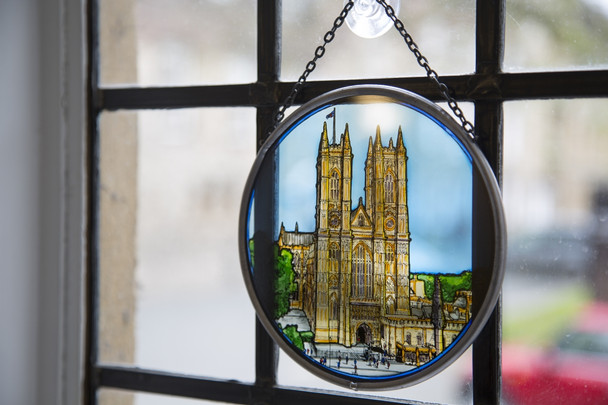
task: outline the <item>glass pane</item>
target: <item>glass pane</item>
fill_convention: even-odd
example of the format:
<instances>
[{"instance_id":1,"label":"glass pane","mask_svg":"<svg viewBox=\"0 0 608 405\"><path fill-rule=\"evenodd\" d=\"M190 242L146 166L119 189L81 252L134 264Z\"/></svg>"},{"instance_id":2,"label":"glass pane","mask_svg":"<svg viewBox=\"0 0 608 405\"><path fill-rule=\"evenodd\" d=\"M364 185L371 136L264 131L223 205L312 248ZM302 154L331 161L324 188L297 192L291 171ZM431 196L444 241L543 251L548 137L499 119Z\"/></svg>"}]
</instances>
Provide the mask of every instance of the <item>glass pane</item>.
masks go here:
<instances>
[{"instance_id":1,"label":"glass pane","mask_svg":"<svg viewBox=\"0 0 608 405\"><path fill-rule=\"evenodd\" d=\"M218 108L165 111L120 112L103 113L100 120L100 204L100 361L222 378L254 380L254 313L242 280L237 247L238 210L245 180L255 155L255 110ZM226 357L239 359L239 367L226 363Z\"/></svg>"},{"instance_id":2,"label":"glass pane","mask_svg":"<svg viewBox=\"0 0 608 405\"><path fill-rule=\"evenodd\" d=\"M225 404L224 402L220 402L203 400L198 399L184 398L173 396L133 392L124 390L103 388L98 391L97 397L99 405L195 405L218 404Z\"/></svg>"},{"instance_id":3,"label":"glass pane","mask_svg":"<svg viewBox=\"0 0 608 405\"><path fill-rule=\"evenodd\" d=\"M551 1L539 0L507 0L506 36L504 64L506 70L514 71L529 70L561 70L569 68L606 68L608 64L608 0L555 0Z\"/></svg>"},{"instance_id":4,"label":"glass pane","mask_svg":"<svg viewBox=\"0 0 608 405\"><path fill-rule=\"evenodd\" d=\"M557 100L507 103L505 110L504 198L509 230L509 249L503 299L504 318L503 365L503 395L509 403L525 404L564 403L606 403L608 399L608 268L608 121L605 112L608 107L608 100Z\"/></svg>"},{"instance_id":5,"label":"glass pane","mask_svg":"<svg viewBox=\"0 0 608 405\"><path fill-rule=\"evenodd\" d=\"M256 2L245 0L213 1L183 0L178 2L167 0L105 0L99 2L100 68L100 81L102 85L126 84L143 86L242 83L256 81Z\"/></svg>"},{"instance_id":6,"label":"glass pane","mask_svg":"<svg viewBox=\"0 0 608 405\"><path fill-rule=\"evenodd\" d=\"M401 1L401 9L398 17L403 21L405 27L435 70L441 75L473 72L474 66L475 1L465 0L456 2L447 0L421 1ZM396 29L392 28L384 35L374 39L367 39L356 36L345 24L337 30L334 40L327 46L326 53L317 64L317 69L310 75L310 80L361 78L395 77L412 75L424 77L425 71L417 63L415 58ZM332 28L333 22L342 9L342 1L328 2L324 0L305 1L293 0L284 0L283 5L283 21L282 80L296 80L303 72L307 62L313 58L316 47L322 44L325 33Z\"/></svg>"}]
</instances>

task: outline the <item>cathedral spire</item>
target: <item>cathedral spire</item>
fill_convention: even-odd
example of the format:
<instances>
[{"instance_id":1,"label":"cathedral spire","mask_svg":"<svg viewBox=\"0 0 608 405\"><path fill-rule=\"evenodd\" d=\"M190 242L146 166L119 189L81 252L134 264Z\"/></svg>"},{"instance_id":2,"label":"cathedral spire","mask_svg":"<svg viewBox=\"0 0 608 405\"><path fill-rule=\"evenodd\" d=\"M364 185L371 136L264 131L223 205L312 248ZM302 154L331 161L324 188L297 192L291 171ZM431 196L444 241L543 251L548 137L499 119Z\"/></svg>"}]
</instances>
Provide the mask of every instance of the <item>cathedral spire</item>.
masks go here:
<instances>
[{"instance_id":1,"label":"cathedral spire","mask_svg":"<svg viewBox=\"0 0 608 405\"><path fill-rule=\"evenodd\" d=\"M371 135L369 138L368 151L368 156L371 156L373 153L373 143Z\"/></svg>"},{"instance_id":2,"label":"cathedral spire","mask_svg":"<svg viewBox=\"0 0 608 405\"><path fill-rule=\"evenodd\" d=\"M380 127L378 124L376 130L376 135L374 143L374 146L377 148L381 148L382 146L382 144L380 132Z\"/></svg>"},{"instance_id":3,"label":"cathedral spire","mask_svg":"<svg viewBox=\"0 0 608 405\"><path fill-rule=\"evenodd\" d=\"M296 233L300 232L298 230L298 223L296 220L295 227L295 233Z\"/></svg>"},{"instance_id":4,"label":"cathedral spire","mask_svg":"<svg viewBox=\"0 0 608 405\"><path fill-rule=\"evenodd\" d=\"M343 135L343 143L341 139L341 143L342 143L344 149L351 149L349 133L349 127L347 122L345 126L345 131Z\"/></svg>"},{"instance_id":5,"label":"cathedral spire","mask_svg":"<svg viewBox=\"0 0 608 405\"><path fill-rule=\"evenodd\" d=\"M402 129L400 125L398 131L397 145L397 149L402 150L400 149L405 149L403 138Z\"/></svg>"},{"instance_id":6,"label":"cathedral spire","mask_svg":"<svg viewBox=\"0 0 608 405\"><path fill-rule=\"evenodd\" d=\"M327 149L329 146L328 136L327 131L327 124L328 123L324 122L323 127L319 148L319 150Z\"/></svg>"}]
</instances>

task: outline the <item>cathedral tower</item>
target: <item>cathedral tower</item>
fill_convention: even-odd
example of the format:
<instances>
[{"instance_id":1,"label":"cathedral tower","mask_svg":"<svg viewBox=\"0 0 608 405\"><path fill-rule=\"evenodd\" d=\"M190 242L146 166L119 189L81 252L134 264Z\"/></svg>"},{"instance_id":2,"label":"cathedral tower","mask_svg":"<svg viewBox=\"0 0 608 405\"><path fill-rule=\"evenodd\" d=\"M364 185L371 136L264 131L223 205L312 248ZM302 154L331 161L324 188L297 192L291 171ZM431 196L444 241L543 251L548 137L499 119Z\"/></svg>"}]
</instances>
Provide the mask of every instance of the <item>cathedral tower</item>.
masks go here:
<instances>
[{"instance_id":1,"label":"cathedral tower","mask_svg":"<svg viewBox=\"0 0 608 405\"><path fill-rule=\"evenodd\" d=\"M379 288L383 315L410 315L409 288L409 251L410 243L409 220L407 204L407 153L403 140L402 130L399 126L396 146L391 138L387 147L383 147L379 125L374 140L370 136L365 167L365 204L367 212L373 223L373 257L375 285Z\"/></svg>"},{"instance_id":2,"label":"cathedral tower","mask_svg":"<svg viewBox=\"0 0 608 405\"><path fill-rule=\"evenodd\" d=\"M410 240L407 203L407 155L400 127L395 145L391 137L387 147L383 146L379 126L374 140L370 137L364 171L365 181L365 204L361 197L356 208L352 207L352 168L353 158L348 123L337 143L335 132L330 140L325 122L320 140L317 161L315 252L315 315L311 325L315 332L315 341L321 343L337 343L350 346L359 342L366 344L378 344L383 336L384 322L379 322L379 318L396 321L398 317L410 315L409 281L409 246Z\"/></svg>"},{"instance_id":3,"label":"cathedral tower","mask_svg":"<svg viewBox=\"0 0 608 405\"><path fill-rule=\"evenodd\" d=\"M337 144L334 133L330 144L327 132L327 124L324 123L317 160L317 184L316 229L317 238L316 255L317 304L315 322L316 342L334 342L343 341L339 337L341 326L348 319L347 308L347 296L344 289L348 284L347 278L350 271L350 262L351 240L350 236L351 216L352 152L350 141L348 123Z\"/></svg>"}]
</instances>

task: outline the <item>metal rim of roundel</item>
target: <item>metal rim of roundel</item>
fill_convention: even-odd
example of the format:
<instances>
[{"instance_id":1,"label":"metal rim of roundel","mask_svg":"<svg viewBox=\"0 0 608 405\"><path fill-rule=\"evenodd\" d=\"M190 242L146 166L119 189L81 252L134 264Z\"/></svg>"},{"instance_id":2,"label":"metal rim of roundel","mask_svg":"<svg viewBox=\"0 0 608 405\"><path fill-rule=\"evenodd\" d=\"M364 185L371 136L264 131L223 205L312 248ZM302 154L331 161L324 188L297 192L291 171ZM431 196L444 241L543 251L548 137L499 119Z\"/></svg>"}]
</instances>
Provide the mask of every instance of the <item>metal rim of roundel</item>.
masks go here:
<instances>
[{"instance_id":1,"label":"metal rim of roundel","mask_svg":"<svg viewBox=\"0 0 608 405\"><path fill-rule=\"evenodd\" d=\"M239 253L244 280L258 317L270 335L291 358L315 375L338 385L355 389L387 389L414 385L436 374L455 361L472 344L493 311L502 285L506 247L505 222L500 191L490 166L470 135L437 105L409 91L381 85L359 85L328 92L301 106L278 126L261 147L245 186L239 218ZM382 126L392 134L387 146L382 139ZM339 142L336 137L336 115L341 117Z\"/></svg>"}]
</instances>

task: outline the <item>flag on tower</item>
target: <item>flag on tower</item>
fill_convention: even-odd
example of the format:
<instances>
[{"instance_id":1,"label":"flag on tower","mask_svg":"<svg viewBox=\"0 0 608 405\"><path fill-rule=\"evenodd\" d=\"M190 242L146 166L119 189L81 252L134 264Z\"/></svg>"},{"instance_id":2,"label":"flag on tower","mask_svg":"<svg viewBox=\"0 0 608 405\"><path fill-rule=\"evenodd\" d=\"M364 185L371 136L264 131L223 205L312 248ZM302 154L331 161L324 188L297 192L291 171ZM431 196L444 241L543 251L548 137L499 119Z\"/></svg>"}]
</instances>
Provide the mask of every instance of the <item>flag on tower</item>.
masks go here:
<instances>
[{"instance_id":1,"label":"flag on tower","mask_svg":"<svg viewBox=\"0 0 608 405\"><path fill-rule=\"evenodd\" d=\"M331 118L335 116L335 108L326 116L326 120L327 119Z\"/></svg>"}]
</instances>

